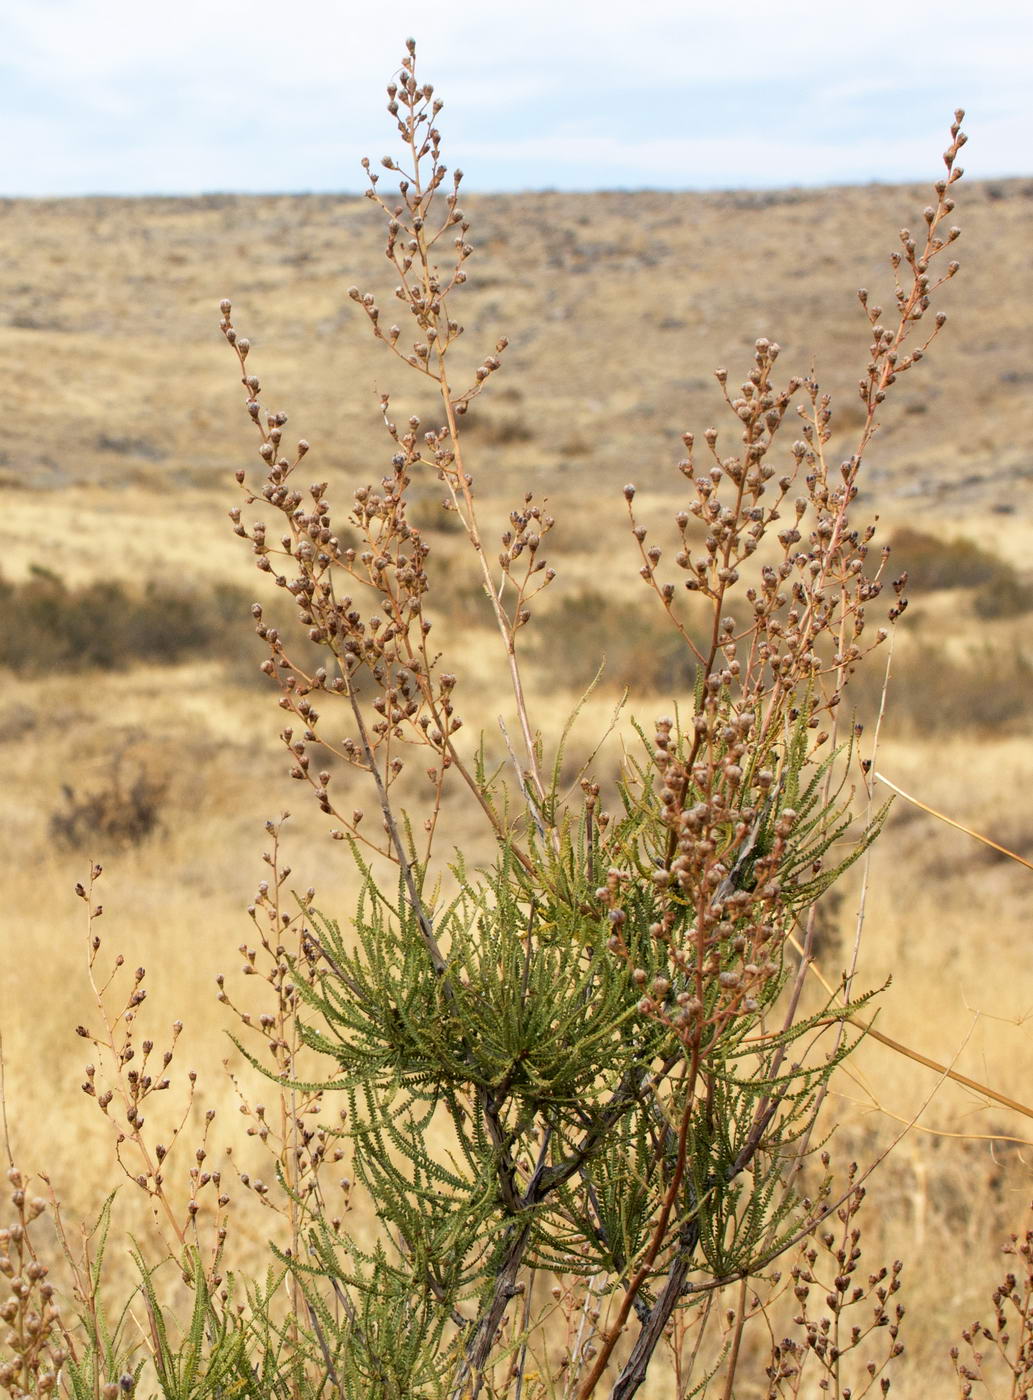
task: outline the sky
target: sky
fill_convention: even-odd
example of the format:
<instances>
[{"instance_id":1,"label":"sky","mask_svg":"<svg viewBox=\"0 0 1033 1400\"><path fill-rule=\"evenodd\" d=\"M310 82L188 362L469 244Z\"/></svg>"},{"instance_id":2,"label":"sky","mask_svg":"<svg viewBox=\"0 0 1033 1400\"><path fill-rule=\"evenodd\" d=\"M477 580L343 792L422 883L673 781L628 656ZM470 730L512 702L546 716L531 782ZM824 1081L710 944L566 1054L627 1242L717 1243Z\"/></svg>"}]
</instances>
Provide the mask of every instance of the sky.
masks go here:
<instances>
[{"instance_id":1,"label":"sky","mask_svg":"<svg viewBox=\"0 0 1033 1400\"><path fill-rule=\"evenodd\" d=\"M645 0L618 4L605 0L428 0L373 4L340 0L0 0L0 195L189 194L208 192L360 191L362 155L377 159L393 148L384 87L398 67L409 34L417 39L418 74L446 104L439 120L450 162L462 166L468 190L709 189L926 179L935 171L955 106L967 108L964 166L973 178L1033 174L1033 3L1029 0L840 3L834 0Z\"/></svg>"}]
</instances>

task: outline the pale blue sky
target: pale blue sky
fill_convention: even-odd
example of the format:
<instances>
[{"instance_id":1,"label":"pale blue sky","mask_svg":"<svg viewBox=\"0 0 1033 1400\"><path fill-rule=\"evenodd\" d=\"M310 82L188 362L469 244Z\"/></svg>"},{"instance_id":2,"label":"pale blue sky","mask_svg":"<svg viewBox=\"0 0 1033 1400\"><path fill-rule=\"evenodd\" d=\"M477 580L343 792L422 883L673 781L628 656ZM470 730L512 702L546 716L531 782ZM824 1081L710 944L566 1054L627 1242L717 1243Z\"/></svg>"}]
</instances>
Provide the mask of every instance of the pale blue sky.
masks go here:
<instances>
[{"instance_id":1,"label":"pale blue sky","mask_svg":"<svg viewBox=\"0 0 1033 1400\"><path fill-rule=\"evenodd\" d=\"M377 158L392 148L383 90L411 32L419 42L419 73L447 103L441 119L451 163L463 165L469 189L712 188L924 179L934 174L954 106L967 107L965 167L974 177L1033 173L1033 3L1029 0L843 3L797 0L654 0L650 3L448 0L370 4L331 0L0 0L0 195L39 195L360 190L362 154Z\"/></svg>"}]
</instances>

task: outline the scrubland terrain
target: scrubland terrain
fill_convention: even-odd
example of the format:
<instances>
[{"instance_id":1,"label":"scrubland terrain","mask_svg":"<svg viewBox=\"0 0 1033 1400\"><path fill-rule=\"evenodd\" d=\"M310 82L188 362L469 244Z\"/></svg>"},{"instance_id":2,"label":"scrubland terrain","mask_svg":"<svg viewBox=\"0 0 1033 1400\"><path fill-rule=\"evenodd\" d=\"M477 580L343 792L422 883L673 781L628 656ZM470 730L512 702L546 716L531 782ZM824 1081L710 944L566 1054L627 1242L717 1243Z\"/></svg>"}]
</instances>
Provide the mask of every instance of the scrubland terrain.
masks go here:
<instances>
[{"instance_id":1,"label":"scrubland terrain","mask_svg":"<svg viewBox=\"0 0 1033 1400\"><path fill-rule=\"evenodd\" d=\"M113 1183L108 1127L79 1089L84 1053L73 1027L91 1017L83 910L71 890L93 859L103 864L104 948L146 968L152 1022L185 1021L180 1062L199 1067L198 1105L217 1107L221 1146L240 1137L233 1089L219 1068L234 1052L213 979L237 971L270 820L291 809L285 840L299 888L315 885L320 907L347 920L350 874L303 789L287 780L274 695L262 676L247 606L263 589L225 517L252 448L233 364L217 330L219 297L230 294L259 361L266 396L312 444L311 471L338 504L383 473L389 454L378 397L400 384L392 412L432 414L369 335L345 288L385 285L378 229L361 198L300 197L5 202L0 207L0 355L5 393L0 530L0 812L6 843L0 979L8 1117L21 1166L49 1172L69 1218L93 1213ZM468 448L485 521L499 531L526 487L546 496L557 523L547 550L559 576L527 635L534 717L555 734L594 675L602 637L610 666L578 719L567 764L572 780L607 728L621 690L647 725L693 683L641 583L620 486L637 483L636 508L660 538L680 498L680 433L722 419L714 366L744 372L757 335L779 340L787 367L817 371L847 451L868 334L853 288L890 300L886 260L904 214L920 223L923 189L882 187L760 194L471 197L464 201L476 249L464 314L472 358L508 334L506 366L469 413ZM1033 181L961 186L961 274L948 290L949 326L891 405L870 453L856 518L879 516L878 542L894 542L893 569L912 571L911 607L899 624L876 768L909 793L1033 860L1031 409L1027 272ZM1031 1102L1030 872L899 800L871 857L860 967L864 986L883 984L877 1024L886 1034L1023 1102ZM945 1353L1000 1273L999 1236L1027 1225L1033 1122L953 1085L941 1085L913 1132L873 1178L865 1228L874 1263L904 1258L910 1363L899 1370L893 1393L929 1395L929 1374L947 1376ZM416 494L440 580L435 624L464 680L456 700L471 736L484 726L490 755L504 762L478 589L430 480ZM870 1043L835 1082L833 1156L868 1162L937 1089L936 1073ZM861 871L825 910L819 965L836 981L855 937ZM885 652L856 687L869 755ZM257 1250L261 1216L240 1206L240 1246ZM457 844L470 838L466 816L445 812Z\"/></svg>"}]
</instances>

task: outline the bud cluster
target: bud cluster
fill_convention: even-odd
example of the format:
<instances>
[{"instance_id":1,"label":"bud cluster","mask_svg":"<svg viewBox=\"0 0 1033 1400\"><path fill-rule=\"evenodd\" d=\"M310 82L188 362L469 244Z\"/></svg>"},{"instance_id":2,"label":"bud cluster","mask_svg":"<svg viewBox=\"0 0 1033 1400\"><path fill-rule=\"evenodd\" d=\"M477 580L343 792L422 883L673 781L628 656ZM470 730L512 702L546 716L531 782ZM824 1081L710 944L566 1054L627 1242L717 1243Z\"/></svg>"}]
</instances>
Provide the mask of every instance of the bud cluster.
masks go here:
<instances>
[{"instance_id":1,"label":"bud cluster","mask_svg":"<svg viewBox=\"0 0 1033 1400\"><path fill-rule=\"evenodd\" d=\"M222 1277L215 1271L226 1233L225 1212L231 1200L223 1189L221 1171L208 1165L209 1137L216 1111L205 1111L200 1136L184 1174L187 1202L182 1211L171 1196L169 1170L191 1117L197 1082L196 1070L188 1070L185 1102L171 1125L164 1114L165 1134L154 1122L145 1134L151 1100L171 1089L170 1071L184 1023L173 1021L164 1050L158 1049L153 1039L140 1035L140 1010L147 997L145 968L137 967L112 1010L110 1001L126 960L117 953L107 977L99 978L102 941L95 928L103 909L94 902L95 887L103 871L94 864L87 883L77 885L76 892L88 907L88 964L99 1029L76 1026L76 1033L93 1047L98 1063L87 1063L81 1088L96 1104L112 1128L115 1158L124 1173L148 1198L156 1220L169 1229L179 1247L185 1246L189 1234L195 1241L199 1214L206 1198L214 1215L214 1242L210 1280L216 1285ZM164 1140L151 1141L156 1129Z\"/></svg>"},{"instance_id":2,"label":"bud cluster","mask_svg":"<svg viewBox=\"0 0 1033 1400\"><path fill-rule=\"evenodd\" d=\"M967 139L960 126L965 113L958 108L951 129L952 142L943 157L947 174L935 184L936 204L924 208L925 236L916 240L909 228L901 228L899 235L902 251L890 255L895 279L896 324L888 327L882 323L882 307L870 304L867 289L859 289L858 296L873 331L865 377L859 381L859 395L868 415L862 437L861 451L875 429L875 410L884 402L888 388L902 374L921 361L947 319L945 312L936 313L933 328L921 345L905 353L902 348L914 325L924 318L935 292L958 272L960 264L952 259L942 274L935 280L931 271L932 262L959 238L962 230L952 224L943 235L939 230L956 206L947 191L964 175L956 159ZM910 274L910 284L901 278L904 267Z\"/></svg>"},{"instance_id":3,"label":"bud cluster","mask_svg":"<svg viewBox=\"0 0 1033 1400\"><path fill-rule=\"evenodd\" d=\"M386 427L395 448L390 473L378 484L356 489L345 535L334 527L326 482L315 482L303 493L289 480L309 448L299 441L293 461L277 456L286 415L251 413L261 386L254 376L244 376L248 410L260 431L259 455L267 465L266 482L256 491L245 486L245 472L237 473L248 505L262 500L281 512L284 532L274 544L264 520L244 524L240 507L230 511L236 534L250 541L257 566L293 599L302 636L329 654L325 664L309 663L266 621L262 605L252 607L258 631L271 653L261 668L281 687L281 707L298 719L302 729L285 728L281 737L289 753L291 777L311 785L321 810L339 820L338 832L366 839L353 815L336 807L327 790L332 776L329 764L313 771L309 750L315 745L330 757L364 770L378 764L386 791L404 769L403 746L421 745L432 749L437 762L429 774L438 791L453 760L451 737L462 726L452 701L455 677L436 674L437 657L429 649L430 620L423 615L430 548L406 516L410 472L421 460L426 438L448 435L422 434L420 419L411 416L404 430L391 421L388 396L380 401ZM344 697L352 709L353 735L340 741L325 738L313 696ZM374 693L367 700L372 716L366 723L356 701L364 678L373 679ZM243 362L228 303L223 303L223 331Z\"/></svg>"},{"instance_id":4,"label":"bud cluster","mask_svg":"<svg viewBox=\"0 0 1033 1400\"><path fill-rule=\"evenodd\" d=\"M985 1323L977 1319L961 1331L971 1362L962 1362L960 1348L952 1346L950 1354L960 1385L959 1393L963 1400L970 1400L979 1384L979 1394L991 1393L997 1377L1016 1395L1028 1395L1033 1382L1033 1230L1027 1229L1023 1235L1011 1234L1001 1251L1009 1260L1008 1270L991 1294L993 1318Z\"/></svg>"},{"instance_id":5,"label":"bud cluster","mask_svg":"<svg viewBox=\"0 0 1033 1400\"><path fill-rule=\"evenodd\" d=\"M672 562L682 576L682 587L661 577L664 554L635 514L635 485L624 487L630 525L641 559L640 574L659 599L698 665L699 683L694 713L680 734L667 719L657 725L653 749L660 819L668 834L652 875L660 910L649 932L666 946L670 962L669 989L643 997L639 1009L681 1029L685 1039L699 1045L704 1024L718 1032L729 1017L758 1012L781 970L783 946L793 927L794 883L807 884L791 835L796 813L784 805L791 735L803 736L805 764L834 733L844 689L858 664L889 636L885 626L866 633L868 609L881 594L888 549L868 562L875 525L854 526L851 516L863 454L875 428L875 412L896 375L922 358L932 338L905 358L898 352L935 291L957 271L954 263L937 282L930 281L929 264L959 235L955 228L944 238L936 232L954 206L946 191L962 174L953 162L963 142L958 112L946 158L948 177L936 185L937 205L926 213L927 239L921 249L905 229L901 236L913 284L906 292L899 283L894 327L875 324L864 397L868 410L855 451L833 471L827 450L832 434L831 401L813 378L792 377L780 388L772 378L781 347L764 337L756 342L752 367L736 392L725 369L715 372L729 410L738 423L736 451L726 452L714 427L704 433L706 459L698 462L694 434L683 434L686 455L678 466L692 493L675 517L678 543ZM610 948L627 956L619 902L607 897ZM790 408L796 399L800 434L778 463L775 458ZM905 576L895 582L889 622L903 613ZM882 315L861 293L871 323Z\"/></svg>"},{"instance_id":6,"label":"bud cluster","mask_svg":"<svg viewBox=\"0 0 1033 1400\"><path fill-rule=\"evenodd\" d=\"M4 1325L0 1345L0 1389L14 1400L54 1394L59 1387L62 1368L71 1354L54 1287L48 1279L48 1269L38 1256L32 1240L32 1225L49 1209L47 1200L31 1193L23 1173L13 1164L6 1174L13 1217L0 1228L0 1276L6 1286L0 1285L0 1321Z\"/></svg>"},{"instance_id":7,"label":"bud cluster","mask_svg":"<svg viewBox=\"0 0 1033 1400\"><path fill-rule=\"evenodd\" d=\"M450 384L445 357L464 329L449 313L448 297L465 279L464 265L473 251L458 194L462 171L454 171L447 196L436 117L442 108L430 85L417 82L413 48L408 49L399 78L388 87L388 109L407 148L408 167L387 156L382 164L399 177L399 203L386 204L368 160L369 197L387 216L386 254L400 277L394 297L405 305L414 329L410 344L396 324L385 329L375 295L352 286L348 294L363 310L377 339L437 385L444 421L428 427L412 414L404 426L393 421L389 395L382 395L380 407L393 450L390 473L378 485L358 488L345 529L333 524L324 481L299 490L292 479L310 446L300 440L292 457L283 454L284 413L263 411L260 380L247 366L250 344L233 326L231 302L223 300L221 330L237 354L247 413L258 429L264 482L252 488L244 471L236 473L248 505L265 503L282 513L282 527L274 533L262 519L245 522L239 507L230 512L236 534L251 543L257 567L294 600L299 627L307 642L330 653L325 663L308 662L303 644L289 643L256 603L252 613L270 653L262 668L281 688L280 706L299 722L281 732L294 780L308 782L322 811L335 819L334 837L357 839L380 854L399 859L388 813L384 812L386 837L360 829L361 815L336 803L328 790L335 760L372 775L382 809L413 745L432 750L433 813L424 823L428 843L433 836L446 773L455 768L487 814L491 811L455 749L454 737L463 722L453 706L454 675L437 674L438 657L430 649L431 620L425 615L430 547L406 514L413 472L430 471L447 490L445 507L457 514L478 559L484 588L506 648L535 798L543 792L515 654L515 635L530 619L529 601L556 576L538 551L554 521L527 495L503 535L497 580L492 574L477 524L472 481L463 464L458 422L499 367L509 341L500 336L460 390ZM327 738L314 698L343 697L351 711L350 734L340 740ZM442 274L433 259L448 233L453 235L453 267ZM310 750L315 746L327 756L317 772ZM523 556L522 574L512 567Z\"/></svg>"},{"instance_id":8,"label":"bud cluster","mask_svg":"<svg viewBox=\"0 0 1033 1400\"><path fill-rule=\"evenodd\" d=\"M445 362L450 347L463 335L463 325L450 314L448 296L467 280L465 265L475 250L469 239L470 224L458 202L462 170L449 173L441 158L441 134L435 122L443 106L431 84L419 83L415 75L415 54L411 48L403 60L400 78L387 86L388 106L406 150L407 167L388 155L380 164L399 177L397 202L388 203L378 188L380 178L367 158L361 162L369 180L367 197L382 210L388 223L385 254L400 278L393 295L406 308L414 327L409 338L396 323L384 328L375 294L351 287L348 295L363 308L375 336L405 363L436 382L450 406L448 435L455 435L455 416L462 416L485 383L499 368L508 340L503 336L477 366L467 388L457 393L448 386ZM462 485L450 471L453 458L446 448L436 459L436 466L457 485ZM439 248L451 241L451 266L443 272L434 260Z\"/></svg>"},{"instance_id":9,"label":"bud cluster","mask_svg":"<svg viewBox=\"0 0 1033 1400\"><path fill-rule=\"evenodd\" d=\"M729 720L721 684L706 686L695 724L696 738L702 737L690 764L669 716L657 720L653 747L661 825L667 839L654 858L655 918L648 931L652 940L666 949L670 974L653 983L638 1008L675 1028L686 1042L698 1041L704 1023L717 1034L735 1017L758 1013L768 987L781 973L781 948L792 920L792 892L784 887L783 870L797 814L790 806L777 807L774 773L750 763L757 718L748 711ZM623 928L625 916L615 880L596 892L608 909L609 949L621 956L629 955Z\"/></svg>"},{"instance_id":10,"label":"bud cluster","mask_svg":"<svg viewBox=\"0 0 1033 1400\"><path fill-rule=\"evenodd\" d=\"M824 1394L847 1373L850 1354L859 1379L857 1394L887 1394L892 1386L885 1369L905 1351L899 1335L906 1309L893 1299L900 1293L903 1264L899 1259L858 1280L862 1255L861 1230L856 1221L866 1194L863 1186L855 1186L834 1213L838 1231L820 1226L801 1244L799 1261L789 1274L795 1308L792 1320L801 1337L787 1337L774 1345L766 1372L770 1385L766 1400L798 1396L805 1372L813 1361L822 1377L817 1386ZM852 1188L859 1172L856 1164L850 1165L847 1182ZM831 1192L828 1178L821 1195L823 1201ZM824 1152L821 1161L828 1172L830 1157ZM812 1295L816 1293L820 1302L816 1309Z\"/></svg>"},{"instance_id":11,"label":"bud cluster","mask_svg":"<svg viewBox=\"0 0 1033 1400\"><path fill-rule=\"evenodd\" d=\"M285 1185L287 1193L271 1193L262 1178L240 1166L232 1152L227 1150L242 1186L256 1196L264 1206L288 1217L292 1243L296 1247L302 1212L308 1208L327 1216L321 1173L324 1164L338 1164L344 1155L337 1143L339 1132L321 1121L324 1093L318 1088L302 1089L297 1082L305 1077L297 1062L302 1045L299 1018L304 996L298 985L313 986L325 954L310 924L309 915L316 893L311 887L299 899L292 899L288 881L292 871L280 858L281 832L289 814L284 813L280 822L265 824L272 846L262 855L270 875L261 881L248 911L255 930L256 944L241 944L242 975L266 986L265 1010L258 1012L238 1006L227 993L225 975L217 976L218 1000L232 1009L253 1044L257 1040L266 1072L281 1088L275 1113L251 1098L235 1079L240 1114L248 1121L246 1136L257 1140L269 1155L274 1177ZM331 1217L335 1229L340 1217Z\"/></svg>"}]
</instances>

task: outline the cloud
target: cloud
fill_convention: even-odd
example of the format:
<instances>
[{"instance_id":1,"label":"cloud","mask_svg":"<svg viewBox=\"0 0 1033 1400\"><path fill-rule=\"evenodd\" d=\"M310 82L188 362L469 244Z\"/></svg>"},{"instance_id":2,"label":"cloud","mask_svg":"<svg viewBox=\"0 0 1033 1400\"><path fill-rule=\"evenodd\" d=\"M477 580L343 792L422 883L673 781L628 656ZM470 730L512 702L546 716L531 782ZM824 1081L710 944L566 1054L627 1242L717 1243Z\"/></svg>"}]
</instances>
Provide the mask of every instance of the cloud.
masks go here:
<instances>
[{"instance_id":1,"label":"cloud","mask_svg":"<svg viewBox=\"0 0 1033 1400\"><path fill-rule=\"evenodd\" d=\"M992 0L973 6L917 3L878 14L845 4L739 0L733 13L699 0L657 0L637 8L607 0L523 0L513 8L441 1L432 12L412 2L392 8L337 0L180 0L174 10L133 0L4 0L0 23L0 121L17 135L1 178L12 193L224 189L357 188L359 156L377 156L392 143L382 89L402 54L407 25L420 36L419 63L446 101L446 133L476 186L780 183L918 176L930 170L954 105L968 104L973 134L982 127L977 165L988 173L1028 170L1033 106L1027 74L1033 43L1033 11Z\"/></svg>"}]
</instances>

